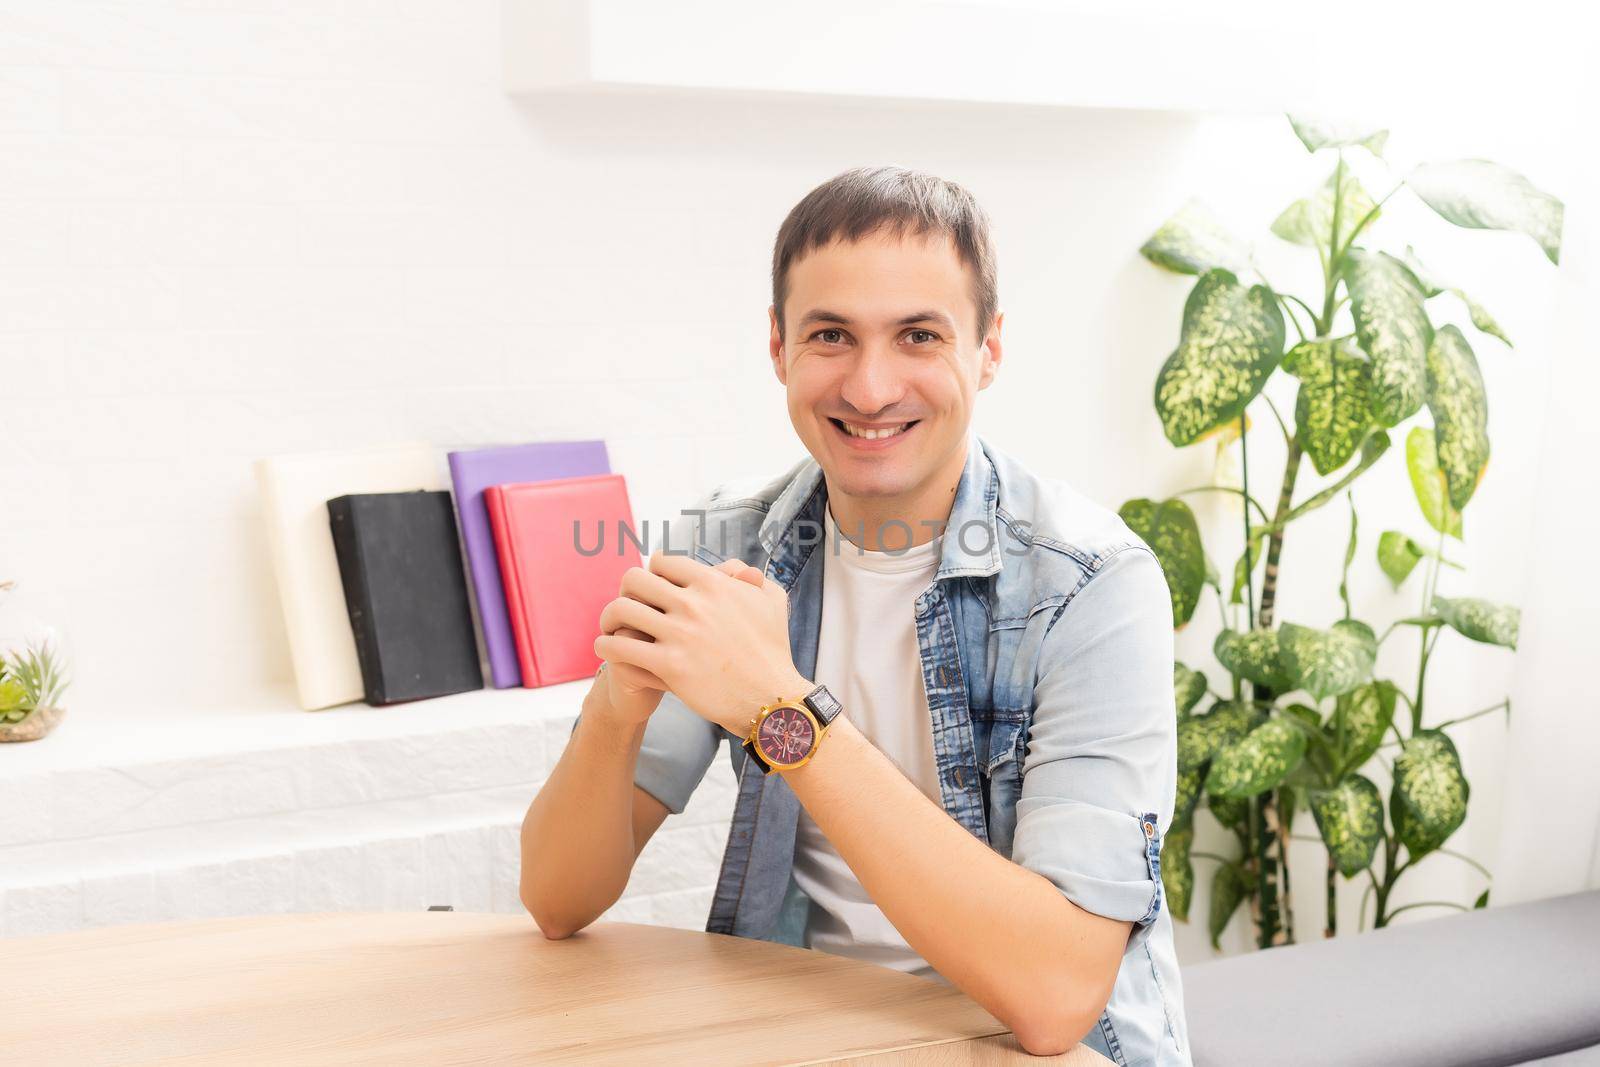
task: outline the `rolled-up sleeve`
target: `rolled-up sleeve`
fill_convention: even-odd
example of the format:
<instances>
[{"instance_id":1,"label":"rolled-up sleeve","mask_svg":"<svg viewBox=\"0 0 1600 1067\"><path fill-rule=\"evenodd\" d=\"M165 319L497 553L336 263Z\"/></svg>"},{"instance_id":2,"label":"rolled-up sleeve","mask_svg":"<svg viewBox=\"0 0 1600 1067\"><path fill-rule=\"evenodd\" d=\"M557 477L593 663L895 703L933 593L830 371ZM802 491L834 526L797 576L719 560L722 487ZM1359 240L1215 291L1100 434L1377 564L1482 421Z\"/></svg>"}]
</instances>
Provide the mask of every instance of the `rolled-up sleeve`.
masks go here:
<instances>
[{"instance_id":1,"label":"rolled-up sleeve","mask_svg":"<svg viewBox=\"0 0 1600 1067\"><path fill-rule=\"evenodd\" d=\"M667 691L648 721L636 766L634 783L656 798L674 814L681 814L707 771L723 737L730 736L722 727L701 717L688 708L674 693ZM715 491L697 501L693 507L672 518L661 546L674 553L692 553L704 544L704 528L700 520L715 497ZM569 733L577 729L576 718Z\"/></svg>"},{"instance_id":2,"label":"rolled-up sleeve","mask_svg":"<svg viewBox=\"0 0 1600 1067\"><path fill-rule=\"evenodd\" d=\"M671 691L663 694L661 701L647 723L635 770L634 783L665 805L672 814L681 814L710 766L724 732L721 727L695 714ZM576 730L578 719L574 719L572 731Z\"/></svg>"},{"instance_id":3,"label":"rolled-up sleeve","mask_svg":"<svg viewBox=\"0 0 1600 1067\"><path fill-rule=\"evenodd\" d=\"M1162 838L1172 816L1176 783L1176 721L1172 680L1173 636L1169 590L1159 564L1147 547L1133 544L1110 555L1059 609L1042 641L1012 852L1012 861L1045 877L1076 905L1098 915L1134 922L1129 949L1143 941L1164 903L1159 863Z\"/></svg>"}]
</instances>

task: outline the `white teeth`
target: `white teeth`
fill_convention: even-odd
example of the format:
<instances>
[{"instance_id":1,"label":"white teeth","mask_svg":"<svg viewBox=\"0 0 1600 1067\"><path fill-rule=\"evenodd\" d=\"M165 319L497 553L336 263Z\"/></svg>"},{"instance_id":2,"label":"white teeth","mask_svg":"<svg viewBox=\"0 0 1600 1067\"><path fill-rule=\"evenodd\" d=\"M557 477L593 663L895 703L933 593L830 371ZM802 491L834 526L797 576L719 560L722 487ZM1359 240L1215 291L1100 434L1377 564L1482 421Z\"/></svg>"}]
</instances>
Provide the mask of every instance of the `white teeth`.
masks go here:
<instances>
[{"instance_id":1,"label":"white teeth","mask_svg":"<svg viewBox=\"0 0 1600 1067\"><path fill-rule=\"evenodd\" d=\"M872 440L890 437L903 432L909 424L902 424L898 427L879 429L861 429L841 420L842 424L850 435Z\"/></svg>"}]
</instances>

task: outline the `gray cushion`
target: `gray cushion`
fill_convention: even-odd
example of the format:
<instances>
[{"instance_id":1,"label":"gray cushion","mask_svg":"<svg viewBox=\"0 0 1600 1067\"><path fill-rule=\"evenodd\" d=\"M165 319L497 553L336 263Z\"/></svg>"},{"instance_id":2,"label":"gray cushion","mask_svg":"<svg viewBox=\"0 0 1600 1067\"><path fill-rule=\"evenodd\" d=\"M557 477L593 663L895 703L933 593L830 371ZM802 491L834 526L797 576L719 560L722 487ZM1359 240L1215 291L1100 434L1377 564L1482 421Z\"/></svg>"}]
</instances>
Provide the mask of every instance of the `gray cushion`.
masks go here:
<instances>
[{"instance_id":1,"label":"gray cushion","mask_svg":"<svg viewBox=\"0 0 1600 1067\"><path fill-rule=\"evenodd\" d=\"M1184 967L1183 982L1194 1064L1198 1067L1296 1064L1300 1067L1381 1065L1500 1067L1600 1044L1600 890L1408 923L1366 933L1278 948Z\"/></svg>"}]
</instances>

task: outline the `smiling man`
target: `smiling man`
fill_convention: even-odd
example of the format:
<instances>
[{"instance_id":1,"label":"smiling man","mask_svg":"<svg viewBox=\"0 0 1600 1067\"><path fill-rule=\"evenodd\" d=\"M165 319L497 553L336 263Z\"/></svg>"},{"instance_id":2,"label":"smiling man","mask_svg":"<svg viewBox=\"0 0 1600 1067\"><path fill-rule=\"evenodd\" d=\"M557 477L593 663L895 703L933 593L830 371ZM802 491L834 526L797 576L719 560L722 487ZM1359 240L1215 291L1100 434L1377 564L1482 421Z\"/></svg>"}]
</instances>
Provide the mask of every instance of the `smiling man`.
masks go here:
<instances>
[{"instance_id":1,"label":"smiling man","mask_svg":"<svg viewBox=\"0 0 1600 1067\"><path fill-rule=\"evenodd\" d=\"M770 355L794 427L810 457L771 482L718 487L696 510L688 543L628 571L602 618L595 650L604 660L562 757L531 806L523 827L522 901L548 937L565 938L594 920L621 895L638 854L669 813L681 813L724 740L740 786L706 929L847 955L958 986L1008 1026L1031 1054L1059 1053L1082 1041L1120 1065L1189 1063L1181 985L1160 877L1160 844L1173 812L1177 765L1169 588L1150 549L1114 514L1060 482L1039 477L972 431L976 395L995 380L1002 354L995 260L986 213L960 185L896 166L849 170L809 192L781 225L774 252ZM1058 418L1060 405L1040 403L1040 418Z\"/></svg>"}]
</instances>

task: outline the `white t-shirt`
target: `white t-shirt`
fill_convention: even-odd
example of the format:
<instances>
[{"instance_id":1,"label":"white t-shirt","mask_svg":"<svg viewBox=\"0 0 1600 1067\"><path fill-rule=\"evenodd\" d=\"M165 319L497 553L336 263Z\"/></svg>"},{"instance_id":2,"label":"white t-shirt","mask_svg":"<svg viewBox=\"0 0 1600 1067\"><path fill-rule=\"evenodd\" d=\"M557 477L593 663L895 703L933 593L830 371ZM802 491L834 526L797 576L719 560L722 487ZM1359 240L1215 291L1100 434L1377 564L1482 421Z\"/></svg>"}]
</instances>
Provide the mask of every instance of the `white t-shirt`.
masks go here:
<instances>
[{"instance_id":1,"label":"white t-shirt","mask_svg":"<svg viewBox=\"0 0 1600 1067\"><path fill-rule=\"evenodd\" d=\"M882 539L896 551L866 552L842 533L829 508L825 545L821 623L814 676L842 702L842 713L936 805L942 805L915 625L915 599L930 586L939 563L943 534L922 545L898 551L898 527L887 531ZM847 864L802 806L797 827L794 872L797 884L814 901L805 933L806 947L859 959L923 977L946 980L915 952L865 891Z\"/></svg>"}]
</instances>

